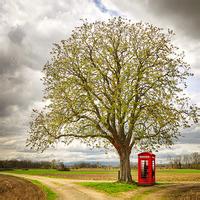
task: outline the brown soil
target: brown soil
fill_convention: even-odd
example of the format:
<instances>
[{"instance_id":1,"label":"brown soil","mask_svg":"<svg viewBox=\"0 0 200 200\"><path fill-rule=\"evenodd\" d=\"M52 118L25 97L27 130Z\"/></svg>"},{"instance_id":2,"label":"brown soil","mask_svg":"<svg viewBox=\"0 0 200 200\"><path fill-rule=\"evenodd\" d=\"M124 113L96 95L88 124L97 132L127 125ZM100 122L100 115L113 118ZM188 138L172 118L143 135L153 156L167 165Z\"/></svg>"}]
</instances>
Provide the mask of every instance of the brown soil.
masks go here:
<instances>
[{"instance_id":1,"label":"brown soil","mask_svg":"<svg viewBox=\"0 0 200 200\"><path fill-rule=\"evenodd\" d=\"M165 185L161 186L155 186L146 190L147 194L149 189L150 193L149 194L144 196L140 199L147 200L187 200L200 200L200 184L193 183L195 184L189 183L191 184L170 184L166 186Z\"/></svg>"},{"instance_id":2,"label":"brown soil","mask_svg":"<svg viewBox=\"0 0 200 200\"><path fill-rule=\"evenodd\" d=\"M0 200L44 200L46 199L45 195L42 190L35 185L28 181L24 179L12 176L6 175L0 175Z\"/></svg>"},{"instance_id":3,"label":"brown soil","mask_svg":"<svg viewBox=\"0 0 200 200\"><path fill-rule=\"evenodd\" d=\"M171 189L171 190L167 192L165 190L165 196L167 200L169 199L170 200L200 200L200 184L184 184L182 185L178 185L172 188Z\"/></svg>"}]
</instances>

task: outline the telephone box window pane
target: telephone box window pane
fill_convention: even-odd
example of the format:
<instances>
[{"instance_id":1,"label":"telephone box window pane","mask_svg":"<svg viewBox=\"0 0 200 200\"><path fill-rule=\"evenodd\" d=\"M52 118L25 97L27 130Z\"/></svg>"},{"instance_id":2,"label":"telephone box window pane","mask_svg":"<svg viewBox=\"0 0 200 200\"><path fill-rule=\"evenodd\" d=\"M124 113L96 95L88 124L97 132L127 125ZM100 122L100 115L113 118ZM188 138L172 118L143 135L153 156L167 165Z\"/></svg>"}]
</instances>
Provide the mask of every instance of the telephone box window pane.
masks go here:
<instances>
[{"instance_id":1,"label":"telephone box window pane","mask_svg":"<svg viewBox=\"0 0 200 200\"><path fill-rule=\"evenodd\" d=\"M148 176L148 161L144 160L142 160L141 165L142 165L141 168L141 177L143 178L147 178Z\"/></svg>"},{"instance_id":2,"label":"telephone box window pane","mask_svg":"<svg viewBox=\"0 0 200 200\"><path fill-rule=\"evenodd\" d=\"M152 160L152 177L156 176L155 175L155 162L156 161Z\"/></svg>"}]
</instances>

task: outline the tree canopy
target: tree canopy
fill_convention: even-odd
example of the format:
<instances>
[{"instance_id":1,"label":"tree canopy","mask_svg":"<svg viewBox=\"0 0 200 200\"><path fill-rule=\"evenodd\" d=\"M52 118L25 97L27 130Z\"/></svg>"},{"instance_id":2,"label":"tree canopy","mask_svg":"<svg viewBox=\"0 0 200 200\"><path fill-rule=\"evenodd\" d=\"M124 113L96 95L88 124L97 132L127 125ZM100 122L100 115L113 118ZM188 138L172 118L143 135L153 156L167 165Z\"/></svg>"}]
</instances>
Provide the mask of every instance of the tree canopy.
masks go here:
<instances>
[{"instance_id":1,"label":"tree canopy","mask_svg":"<svg viewBox=\"0 0 200 200\"><path fill-rule=\"evenodd\" d=\"M51 53L53 58L43 67L44 77L45 93L44 98L50 102L42 111L34 111L33 119L30 125L30 134L27 144L34 148L43 150L61 139L64 142L68 144L75 139L100 139L106 144L110 144L114 146L120 157L121 164L126 159L122 156L128 157L128 161L133 146L136 145L141 148L154 150L163 144L168 145L173 144L174 139L178 136L181 128L188 127L193 123L198 121L198 108L190 103L188 97L183 94L183 90L186 85L186 80L191 74L189 71L190 67L184 60L184 54L179 52L178 48L172 44L171 39L174 34L172 30L165 31L162 29L147 23L133 23L129 20L119 17L110 19L106 22L102 21L98 21L91 23L84 21L82 25L74 29L70 37L55 45ZM122 180L130 179L125 173Z\"/></svg>"}]
</instances>

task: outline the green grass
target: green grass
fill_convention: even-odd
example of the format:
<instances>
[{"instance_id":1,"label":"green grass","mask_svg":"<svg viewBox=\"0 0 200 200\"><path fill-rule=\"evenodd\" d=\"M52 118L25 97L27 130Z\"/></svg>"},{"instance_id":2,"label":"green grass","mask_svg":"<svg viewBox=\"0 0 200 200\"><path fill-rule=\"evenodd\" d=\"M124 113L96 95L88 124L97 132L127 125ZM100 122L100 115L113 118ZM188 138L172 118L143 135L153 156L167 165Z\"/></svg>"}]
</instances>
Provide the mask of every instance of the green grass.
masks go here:
<instances>
[{"instance_id":1,"label":"green grass","mask_svg":"<svg viewBox=\"0 0 200 200\"><path fill-rule=\"evenodd\" d=\"M106 170L97 171L99 170L86 170L80 171L82 170L65 171L60 171L53 169L31 169L27 170L17 169L16 170L8 171L3 171L5 172L17 174L21 174L36 175L57 175L74 174L78 175L87 174L111 174L117 172L113 170L106 171Z\"/></svg>"},{"instance_id":2,"label":"green grass","mask_svg":"<svg viewBox=\"0 0 200 200\"><path fill-rule=\"evenodd\" d=\"M29 180L34 184L38 186L38 187L42 189L45 194L47 198L47 200L55 200L57 198L57 194L51 190L51 189L44 185L40 182L36 180Z\"/></svg>"},{"instance_id":3,"label":"green grass","mask_svg":"<svg viewBox=\"0 0 200 200\"><path fill-rule=\"evenodd\" d=\"M119 183L97 182L80 182L82 183L77 183L79 184L83 186L84 186L96 189L97 190L105 192L109 194L114 194L122 192L126 192L137 188L137 185L132 185L123 183Z\"/></svg>"}]
</instances>

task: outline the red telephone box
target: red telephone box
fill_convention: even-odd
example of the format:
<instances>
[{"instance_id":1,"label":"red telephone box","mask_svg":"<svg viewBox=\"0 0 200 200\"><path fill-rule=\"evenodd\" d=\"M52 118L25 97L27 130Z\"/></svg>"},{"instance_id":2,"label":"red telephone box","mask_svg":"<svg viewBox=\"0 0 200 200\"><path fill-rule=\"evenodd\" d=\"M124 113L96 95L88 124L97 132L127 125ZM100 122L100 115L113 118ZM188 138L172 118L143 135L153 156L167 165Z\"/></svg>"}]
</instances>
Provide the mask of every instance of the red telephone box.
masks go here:
<instances>
[{"instance_id":1,"label":"red telephone box","mask_svg":"<svg viewBox=\"0 0 200 200\"><path fill-rule=\"evenodd\" d=\"M138 154L138 185L151 185L155 184L155 155L152 153L148 152L145 152Z\"/></svg>"}]
</instances>

